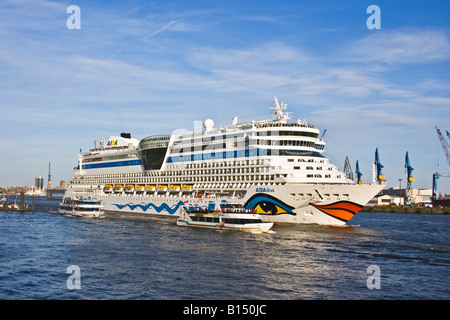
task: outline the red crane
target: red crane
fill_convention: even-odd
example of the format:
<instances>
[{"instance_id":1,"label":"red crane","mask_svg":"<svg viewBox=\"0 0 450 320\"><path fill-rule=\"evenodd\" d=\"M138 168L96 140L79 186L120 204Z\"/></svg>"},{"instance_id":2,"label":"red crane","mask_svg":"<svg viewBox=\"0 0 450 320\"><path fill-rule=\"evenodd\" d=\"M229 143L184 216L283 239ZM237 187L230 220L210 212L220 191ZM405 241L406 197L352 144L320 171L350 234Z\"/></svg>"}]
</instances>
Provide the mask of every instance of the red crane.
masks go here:
<instances>
[{"instance_id":1,"label":"red crane","mask_svg":"<svg viewBox=\"0 0 450 320\"><path fill-rule=\"evenodd\" d=\"M439 139L444 150L445 155L449 165L450 165L450 161L449 148L448 144L445 140L439 129L435 125Z\"/></svg>"}]
</instances>

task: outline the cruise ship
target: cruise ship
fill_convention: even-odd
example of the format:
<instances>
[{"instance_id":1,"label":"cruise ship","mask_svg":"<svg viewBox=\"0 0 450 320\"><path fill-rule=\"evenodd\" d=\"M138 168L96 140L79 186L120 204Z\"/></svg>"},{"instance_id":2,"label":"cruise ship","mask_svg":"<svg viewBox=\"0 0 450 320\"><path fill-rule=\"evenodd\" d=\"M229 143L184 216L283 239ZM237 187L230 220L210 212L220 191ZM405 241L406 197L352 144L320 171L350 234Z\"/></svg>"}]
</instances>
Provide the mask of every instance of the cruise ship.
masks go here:
<instances>
[{"instance_id":1,"label":"cruise ship","mask_svg":"<svg viewBox=\"0 0 450 320\"><path fill-rule=\"evenodd\" d=\"M178 129L171 135L153 135L140 140L131 137L129 133L97 139L94 143L94 148L84 153L80 152L71 182L66 192L67 197L101 199L106 213L115 212L179 217L182 209L204 208L210 210L224 203L237 203L254 212L260 214L265 222L284 223L301 223L343 226L371 199L386 186L381 169L370 184L355 183L351 180L324 156L325 141L318 128L304 120L291 121L291 113L286 112L286 104L280 103L275 96L272 111L272 119L239 123L236 116L227 127L215 127L212 119L206 119L200 128L192 131Z\"/></svg>"}]
</instances>

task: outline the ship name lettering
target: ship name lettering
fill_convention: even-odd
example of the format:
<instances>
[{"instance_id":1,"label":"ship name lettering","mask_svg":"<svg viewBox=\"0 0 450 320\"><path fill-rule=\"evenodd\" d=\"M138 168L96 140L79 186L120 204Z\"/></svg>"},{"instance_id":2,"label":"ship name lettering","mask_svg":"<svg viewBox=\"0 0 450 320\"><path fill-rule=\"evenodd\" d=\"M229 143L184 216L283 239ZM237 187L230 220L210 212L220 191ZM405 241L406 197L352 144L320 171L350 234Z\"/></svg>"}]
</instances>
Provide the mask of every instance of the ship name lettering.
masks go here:
<instances>
[{"instance_id":1,"label":"ship name lettering","mask_svg":"<svg viewBox=\"0 0 450 320\"><path fill-rule=\"evenodd\" d=\"M257 189L256 187L256 192L266 193L271 192L275 192L275 190L270 188L258 187Z\"/></svg>"}]
</instances>

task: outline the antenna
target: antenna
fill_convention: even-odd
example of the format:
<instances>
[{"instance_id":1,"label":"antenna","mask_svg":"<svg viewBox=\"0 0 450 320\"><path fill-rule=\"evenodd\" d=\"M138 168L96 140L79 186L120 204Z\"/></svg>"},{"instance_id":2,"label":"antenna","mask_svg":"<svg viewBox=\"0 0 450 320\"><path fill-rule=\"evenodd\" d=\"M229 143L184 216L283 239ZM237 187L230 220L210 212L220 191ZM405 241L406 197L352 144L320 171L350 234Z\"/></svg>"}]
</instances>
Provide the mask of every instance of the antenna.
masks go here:
<instances>
[{"instance_id":1,"label":"antenna","mask_svg":"<svg viewBox=\"0 0 450 320\"><path fill-rule=\"evenodd\" d=\"M327 130L328 129L324 129L324 130L320 139L321 140L323 141L324 140L325 134Z\"/></svg>"},{"instance_id":2,"label":"antenna","mask_svg":"<svg viewBox=\"0 0 450 320\"><path fill-rule=\"evenodd\" d=\"M281 106L279 103L277 97L273 96L274 100L275 107L272 107L272 114L274 109L275 110L275 114L273 118L274 121L287 122L287 120L290 120L291 118L290 114L293 114L290 112L283 113L284 109L285 111L287 107L287 104L281 103Z\"/></svg>"}]
</instances>

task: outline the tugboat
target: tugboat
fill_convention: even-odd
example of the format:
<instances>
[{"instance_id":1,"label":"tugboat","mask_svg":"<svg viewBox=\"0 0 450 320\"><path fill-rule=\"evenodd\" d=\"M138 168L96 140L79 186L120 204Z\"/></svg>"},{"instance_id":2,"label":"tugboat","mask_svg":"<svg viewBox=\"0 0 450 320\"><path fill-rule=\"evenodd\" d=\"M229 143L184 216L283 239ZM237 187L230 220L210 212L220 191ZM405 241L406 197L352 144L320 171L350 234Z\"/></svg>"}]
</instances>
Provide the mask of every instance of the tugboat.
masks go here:
<instances>
[{"instance_id":1,"label":"tugboat","mask_svg":"<svg viewBox=\"0 0 450 320\"><path fill-rule=\"evenodd\" d=\"M101 200L93 199L89 199L81 197L82 198L73 199L69 197L65 197L59 206L58 213L69 216L77 217L96 218L104 218L104 212L102 211L103 207Z\"/></svg>"},{"instance_id":2,"label":"tugboat","mask_svg":"<svg viewBox=\"0 0 450 320\"><path fill-rule=\"evenodd\" d=\"M180 215L177 221L177 225L184 226L206 228L224 230L233 230L257 233L269 232L273 225L273 222L267 223L263 222L261 216L248 209L243 208L241 204L222 204L219 210L210 210L202 208L197 208L186 210L182 207Z\"/></svg>"}]
</instances>

